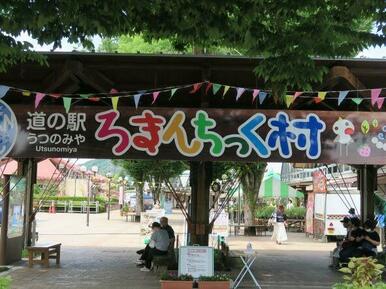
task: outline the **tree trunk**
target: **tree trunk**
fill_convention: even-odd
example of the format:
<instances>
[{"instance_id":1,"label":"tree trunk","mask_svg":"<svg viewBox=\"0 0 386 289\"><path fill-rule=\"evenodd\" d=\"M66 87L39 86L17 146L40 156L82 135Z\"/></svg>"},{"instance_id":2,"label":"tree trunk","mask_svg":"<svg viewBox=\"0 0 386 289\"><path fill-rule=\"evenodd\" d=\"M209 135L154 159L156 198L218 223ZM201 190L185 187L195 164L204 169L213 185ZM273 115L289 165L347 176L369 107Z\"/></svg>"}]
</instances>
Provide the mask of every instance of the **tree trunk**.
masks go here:
<instances>
[{"instance_id":1,"label":"tree trunk","mask_svg":"<svg viewBox=\"0 0 386 289\"><path fill-rule=\"evenodd\" d=\"M258 194L260 186L266 167L266 163L250 163L252 164L247 164L242 168L241 183L243 189L244 203L244 209L245 231L245 235L252 236L256 235L256 228L254 227L255 223L255 215L258 198Z\"/></svg>"},{"instance_id":2,"label":"tree trunk","mask_svg":"<svg viewBox=\"0 0 386 289\"><path fill-rule=\"evenodd\" d=\"M144 185L142 181L141 183L137 183L135 184L136 188L136 215L139 216L140 216L141 212L145 211L144 210L143 199L143 189Z\"/></svg>"}]
</instances>

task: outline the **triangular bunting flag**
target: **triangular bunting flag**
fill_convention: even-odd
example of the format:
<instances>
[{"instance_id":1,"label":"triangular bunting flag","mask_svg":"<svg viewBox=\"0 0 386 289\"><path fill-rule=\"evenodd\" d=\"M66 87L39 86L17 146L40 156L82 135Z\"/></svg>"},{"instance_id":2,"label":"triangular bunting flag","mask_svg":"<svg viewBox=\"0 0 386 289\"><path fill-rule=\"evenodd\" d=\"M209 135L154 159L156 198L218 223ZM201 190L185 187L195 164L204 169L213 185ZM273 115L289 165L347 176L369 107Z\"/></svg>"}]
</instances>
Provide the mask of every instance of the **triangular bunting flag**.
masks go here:
<instances>
[{"instance_id":1,"label":"triangular bunting flag","mask_svg":"<svg viewBox=\"0 0 386 289\"><path fill-rule=\"evenodd\" d=\"M267 93L263 91L260 91L258 95L259 99L259 104L262 104L264 101L267 95Z\"/></svg>"},{"instance_id":2,"label":"triangular bunting flag","mask_svg":"<svg viewBox=\"0 0 386 289\"><path fill-rule=\"evenodd\" d=\"M325 99L327 92L318 92L318 95L315 99L315 103L319 103L323 101Z\"/></svg>"},{"instance_id":3,"label":"triangular bunting flag","mask_svg":"<svg viewBox=\"0 0 386 289\"><path fill-rule=\"evenodd\" d=\"M363 100L362 98L353 98L351 99L355 104L360 105Z\"/></svg>"},{"instance_id":4,"label":"triangular bunting flag","mask_svg":"<svg viewBox=\"0 0 386 289\"><path fill-rule=\"evenodd\" d=\"M96 102L100 101L100 98L99 97L91 97L87 99L90 101Z\"/></svg>"},{"instance_id":5,"label":"triangular bunting flag","mask_svg":"<svg viewBox=\"0 0 386 289\"><path fill-rule=\"evenodd\" d=\"M338 101L338 106L340 106L340 105L346 97L348 95L349 91L341 91L339 92Z\"/></svg>"},{"instance_id":6,"label":"triangular bunting flag","mask_svg":"<svg viewBox=\"0 0 386 289\"><path fill-rule=\"evenodd\" d=\"M110 98L112 99L111 100L114 112L115 111L117 111L118 104L119 98L119 96L114 96Z\"/></svg>"},{"instance_id":7,"label":"triangular bunting flag","mask_svg":"<svg viewBox=\"0 0 386 289\"><path fill-rule=\"evenodd\" d=\"M79 94L80 97L84 99L88 99L94 94Z\"/></svg>"},{"instance_id":8,"label":"triangular bunting flag","mask_svg":"<svg viewBox=\"0 0 386 289\"><path fill-rule=\"evenodd\" d=\"M209 82L206 87L205 92L205 94L207 94L209 90L212 86L213 84Z\"/></svg>"},{"instance_id":9,"label":"triangular bunting flag","mask_svg":"<svg viewBox=\"0 0 386 289\"><path fill-rule=\"evenodd\" d=\"M256 98L260 91L259 89L254 89L252 94L253 98L252 99L252 104L254 102Z\"/></svg>"},{"instance_id":10,"label":"triangular bunting flag","mask_svg":"<svg viewBox=\"0 0 386 289\"><path fill-rule=\"evenodd\" d=\"M246 88L241 88L240 87L236 88L237 90L236 100L237 102L243 93L244 93L245 89Z\"/></svg>"},{"instance_id":11,"label":"triangular bunting flag","mask_svg":"<svg viewBox=\"0 0 386 289\"><path fill-rule=\"evenodd\" d=\"M8 91L9 91L10 87L2 85L0 85L0 99L5 96Z\"/></svg>"},{"instance_id":12,"label":"triangular bunting flag","mask_svg":"<svg viewBox=\"0 0 386 289\"><path fill-rule=\"evenodd\" d=\"M297 92L294 93L293 100L293 101L297 100L295 99L302 94L304 93L302 92L297 91Z\"/></svg>"},{"instance_id":13,"label":"triangular bunting flag","mask_svg":"<svg viewBox=\"0 0 386 289\"><path fill-rule=\"evenodd\" d=\"M31 91L25 90L23 92L22 90L22 95L25 96L30 96L31 95Z\"/></svg>"},{"instance_id":14,"label":"triangular bunting flag","mask_svg":"<svg viewBox=\"0 0 386 289\"><path fill-rule=\"evenodd\" d=\"M285 100L287 108L289 108L292 103L294 100L294 96L290 95L286 95L285 98Z\"/></svg>"},{"instance_id":15,"label":"triangular bunting flag","mask_svg":"<svg viewBox=\"0 0 386 289\"><path fill-rule=\"evenodd\" d=\"M160 91L157 91L153 92L152 96L153 94L153 99L152 103L153 105L156 101L160 93Z\"/></svg>"},{"instance_id":16,"label":"triangular bunting flag","mask_svg":"<svg viewBox=\"0 0 386 289\"><path fill-rule=\"evenodd\" d=\"M72 99L67 97L63 97L63 102L66 113L68 113L70 109L71 105Z\"/></svg>"},{"instance_id":17,"label":"triangular bunting flag","mask_svg":"<svg viewBox=\"0 0 386 289\"><path fill-rule=\"evenodd\" d=\"M212 87L213 92L213 96L214 94L215 96L221 87L221 85L219 84L213 84L213 89Z\"/></svg>"},{"instance_id":18,"label":"triangular bunting flag","mask_svg":"<svg viewBox=\"0 0 386 289\"><path fill-rule=\"evenodd\" d=\"M42 100L44 98L45 94L38 92L37 94L36 92L35 99L35 108L36 110Z\"/></svg>"},{"instance_id":19,"label":"triangular bunting flag","mask_svg":"<svg viewBox=\"0 0 386 289\"><path fill-rule=\"evenodd\" d=\"M114 88L113 87L110 91L110 93L119 93L117 92L119 91Z\"/></svg>"},{"instance_id":20,"label":"triangular bunting flag","mask_svg":"<svg viewBox=\"0 0 386 289\"><path fill-rule=\"evenodd\" d=\"M61 97L61 94L55 93L51 93L50 96L56 99L57 99Z\"/></svg>"},{"instance_id":21,"label":"triangular bunting flag","mask_svg":"<svg viewBox=\"0 0 386 289\"><path fill-rule=\"evenodd\" d=\"M134 99L135 107L138 108L139 103L140 99L143 94L141 93L134 95Z\"/></svg>"},{"instance_id":22,"label":"triangular bunting flag","mask_svg":"<svg viewBox=\"0 0 386 289\"><path fill-rule=\"evenodd\" d=\"M230 88L230 86L226 86L228 85L224 86L223 97L224 97L226 93L227 93Z\"/></svg>"},{"instance_id":23,"label":"triangular bunting flag","mask_svg":"<svg viewBox=\"0 0 386 289\"><path fill-rule=\"evenodd\" d=\"M171 94L169 100L173 97L177 90L177 88L173 88L172 90L171 88Z\"/></svg>"},{"instance_id":24,"label":"triangular bunting flag","mask_svg":"<svg viewBox=\"0 0 386 289\"><path fill-rule=\"evenodd\" d=\"M378 109L381 109L385 99L385 97L379 97L377 100Z\"/></svg>"},{"instance_id":25,"label":"triangular bunting flag","mask_svg":"<svg viewBox=\"0 0 386 289\"><path fill-rule=\"evenodd\" d=\"M191 94L195 93L201 88L202 84L203 83L195 83L194 85L193 83L193 88L190 92Z\"/></svg>"},{"instance_id":26,"label":"triangular bunting flag","mask_svg":"<svg viewBox=\"0 0 386 289\"><path fill-rule=\"evenodd\" d=\"M376 104L380 94L382 90L381 88L376 88L378 89L371 89L371 104L374 106Z\"/></svg>"}]
</instances>

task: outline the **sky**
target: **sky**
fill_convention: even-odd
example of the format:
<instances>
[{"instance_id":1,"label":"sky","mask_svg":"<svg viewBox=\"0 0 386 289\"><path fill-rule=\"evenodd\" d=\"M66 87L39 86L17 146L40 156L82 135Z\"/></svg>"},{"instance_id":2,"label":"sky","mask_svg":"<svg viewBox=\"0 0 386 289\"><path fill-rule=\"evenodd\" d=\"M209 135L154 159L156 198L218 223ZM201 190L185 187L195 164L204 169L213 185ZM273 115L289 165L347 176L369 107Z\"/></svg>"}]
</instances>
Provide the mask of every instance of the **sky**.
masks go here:
<instances>
[{"instance_id":1,"label":"sky","mask_svg":"<svg viewBox=\"0 0 386 289\"><path fill-rule=\"evenodd\" d=\"M377 59L386 58L386 45L381 47L376 47L367 49L358 54L357 58L370 58ZM27 35L26 33L22 33L17 39L21 41L27 41L31 43L36 51L52 51L52 45L44 45L42 46L37 43L38 42ZM66 52L70 52L74 50L81 50L81 48L78 48L76 44L70 44L65 39L62 43L62 47L55 50L55 51ZM281 163L268 163L267 170L272 171L279 173L281 172ZM94 37L93 42L96 50L101 42L101 37ZM81 164L91 159L81 159L76 163Z\"/></svg>"}]
</instances>

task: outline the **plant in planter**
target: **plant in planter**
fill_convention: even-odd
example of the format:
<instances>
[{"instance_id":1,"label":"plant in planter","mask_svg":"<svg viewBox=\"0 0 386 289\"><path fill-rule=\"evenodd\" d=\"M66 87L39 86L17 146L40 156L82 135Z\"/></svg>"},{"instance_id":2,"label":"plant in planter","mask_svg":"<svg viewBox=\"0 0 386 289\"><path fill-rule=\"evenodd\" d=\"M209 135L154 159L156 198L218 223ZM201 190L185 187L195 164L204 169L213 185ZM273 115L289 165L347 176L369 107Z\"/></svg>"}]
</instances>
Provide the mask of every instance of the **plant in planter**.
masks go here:
<instances>
[{"instance_id":1,"label":"plant in planter","mask_svg":"<svg viewBox=\"0 0 386 289\"><path fill-rule=\"evenodd\" d=\"M344 283L335 284L333 288L336 289L381 289L386 288L386 284L378 281L380 281L383 272L384 266L377 263L377 260L370 257L364 257L360 258L351 258L347 268L340 269L340 271L346 274L344 278L346 282Z\"/></svg>"},{"instance_id":2,"label":"plant in planter","mask_svg":"<svg viewBox=\"0 0 386 289\"><path fill-rule=\"evenodd\" d=\"M160 282L161 282L161 289L192 289L193 283L193 277L190 275L182 275L178 276L177 274L167 273L167 272L163 274L162 274Z\"/></svg>"},{"instance_id":3,"label":"plant in planter","mask_svg":"<svg viewBox=\"0 0 386 289\"><path fill-rule=\"evenodd\" d=\"M8 289L10 288L11 280L9 277L0 277L0 289Z\"/></svg>"},{"instance_id":4,"label":"plant in planter","mask_svg":"<svg viewBox=\"0 0 386 289\"><path fill-rule=\"evenodd\" d=\"M231 278L227 275L223 275L217 274L218 275L210 276L201 276L199 279L198 284L198 288L201 289L229 289L230 287L230 282Z\"/></svg>"}]
</instances>

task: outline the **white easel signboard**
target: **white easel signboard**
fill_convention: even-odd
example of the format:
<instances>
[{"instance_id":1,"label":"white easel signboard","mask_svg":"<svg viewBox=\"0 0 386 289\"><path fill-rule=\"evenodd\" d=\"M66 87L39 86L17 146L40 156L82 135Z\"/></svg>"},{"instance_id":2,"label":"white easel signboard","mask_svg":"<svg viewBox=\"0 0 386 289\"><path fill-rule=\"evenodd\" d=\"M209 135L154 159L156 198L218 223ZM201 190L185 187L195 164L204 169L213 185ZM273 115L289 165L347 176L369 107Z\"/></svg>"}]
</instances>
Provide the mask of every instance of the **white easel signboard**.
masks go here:
<instances>
[{"instance_id":1,"label":"white easel signboard","mask_svg":"<svg viewBox=\"0 0 386 289\"><path fill-rule=\"evenodd\" d=\"M181 246L179 250L178 275L184 275L186 274L191 275L195 278L199 278L201 276L214 276L214 250L212 247L196 246Z\"/></svg>"}]
</instances>

